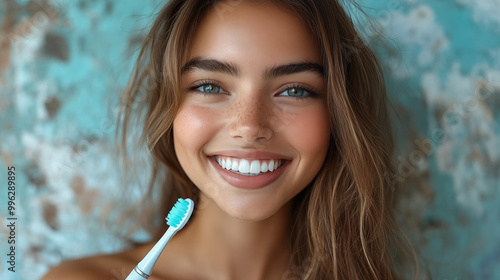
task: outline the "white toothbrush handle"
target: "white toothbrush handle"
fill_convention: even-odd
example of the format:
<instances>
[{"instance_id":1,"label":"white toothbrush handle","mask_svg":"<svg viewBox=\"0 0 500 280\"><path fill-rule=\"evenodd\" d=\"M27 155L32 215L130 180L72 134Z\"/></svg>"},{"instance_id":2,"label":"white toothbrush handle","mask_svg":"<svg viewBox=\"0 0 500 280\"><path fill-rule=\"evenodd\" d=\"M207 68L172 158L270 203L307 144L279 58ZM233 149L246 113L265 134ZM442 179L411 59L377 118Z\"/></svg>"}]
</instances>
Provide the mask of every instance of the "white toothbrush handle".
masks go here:
<instances>
[{"instance_id":1,"label":"white toothbrush handle","mask_svg":"<svg viewBox=\"0 0 500 280\"><path fill-rule=\"evenodd\" d=\"M139 270L138 271L137 265L127 277L126 280L143 280L148 279L149 275L148 275L143 272Z\"/></svg>"},{"instance_id":2,"label":"white toothbrush handle","mask_svg":"<svg viewBox=\"0 0 500 280\"><path fill-rule=\"evenodd\" d=\"M156 262L166 246L172 237L178 230L173 227L169 227L165 233L161 238L148 253L138 264L134 269L128 276L125 280L141 280L148 279L151 273Z\"/></svg>"}]
</instances>

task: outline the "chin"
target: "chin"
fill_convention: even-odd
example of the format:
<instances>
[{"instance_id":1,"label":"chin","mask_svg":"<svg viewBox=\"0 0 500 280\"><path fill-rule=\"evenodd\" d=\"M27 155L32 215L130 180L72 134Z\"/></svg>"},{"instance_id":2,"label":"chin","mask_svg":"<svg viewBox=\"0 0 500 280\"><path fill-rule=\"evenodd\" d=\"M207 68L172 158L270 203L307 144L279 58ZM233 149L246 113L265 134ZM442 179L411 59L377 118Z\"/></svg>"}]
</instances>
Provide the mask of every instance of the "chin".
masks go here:
<instances>
[{"instance_id":1,"label":"chin","mask_svg":"<svg viewBox=\"0 0 500 280\"><path fill-rule=\"evenodd\" d=\"M272 217L278 213L284 207L281 205L276 205L276 202L270 204L269 200L240 199L238 200L226 200L223 204L219 206L227 215L233 218L246 221L257 222L263 221L268 219Z\"/></svg>"}]
</instances>

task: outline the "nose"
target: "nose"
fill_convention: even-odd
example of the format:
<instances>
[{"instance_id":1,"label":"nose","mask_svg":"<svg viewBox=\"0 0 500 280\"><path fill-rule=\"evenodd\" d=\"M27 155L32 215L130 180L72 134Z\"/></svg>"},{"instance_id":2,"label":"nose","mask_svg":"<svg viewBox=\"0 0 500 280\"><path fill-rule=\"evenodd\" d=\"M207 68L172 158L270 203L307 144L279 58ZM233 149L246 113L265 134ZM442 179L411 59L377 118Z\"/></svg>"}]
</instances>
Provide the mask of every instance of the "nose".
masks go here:
<instances>
[{"instance_id":1,"label":"nose","mask_svg":"<svg viewBox=\"0 0 500 280\"><path fill-rule=\"evenodd\" d=\"M241 100L235 104L230 113L229 119L232 119L229 129L230 136L248 143L263 143L269 141L273 136L273 130L271 126L272 113L272 109L261 100L252 100L244 99L246 100Z\"/></svg>"}]
</instances>

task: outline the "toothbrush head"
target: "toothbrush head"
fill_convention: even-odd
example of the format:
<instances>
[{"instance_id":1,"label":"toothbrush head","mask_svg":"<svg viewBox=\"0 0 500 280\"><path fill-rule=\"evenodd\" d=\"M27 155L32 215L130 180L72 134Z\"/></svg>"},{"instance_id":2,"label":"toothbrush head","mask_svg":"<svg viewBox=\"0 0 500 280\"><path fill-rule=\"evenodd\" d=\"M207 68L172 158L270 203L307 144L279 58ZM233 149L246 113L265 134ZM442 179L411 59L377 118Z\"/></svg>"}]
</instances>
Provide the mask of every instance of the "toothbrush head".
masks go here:
<instances>
[{"instance_id":1,"label":"toothbrush head","mask_svg":"<svg viewBox=\"0 0 500 280\"><path fill-rule=\"evenodd\" d=\"M194 203L190 198L185 199L179 198L169 213L166 219L169 226L174 228L175 230L179 230L183 228L189 219L193 211L194 207Z\"/></svg>"}]
</instances>

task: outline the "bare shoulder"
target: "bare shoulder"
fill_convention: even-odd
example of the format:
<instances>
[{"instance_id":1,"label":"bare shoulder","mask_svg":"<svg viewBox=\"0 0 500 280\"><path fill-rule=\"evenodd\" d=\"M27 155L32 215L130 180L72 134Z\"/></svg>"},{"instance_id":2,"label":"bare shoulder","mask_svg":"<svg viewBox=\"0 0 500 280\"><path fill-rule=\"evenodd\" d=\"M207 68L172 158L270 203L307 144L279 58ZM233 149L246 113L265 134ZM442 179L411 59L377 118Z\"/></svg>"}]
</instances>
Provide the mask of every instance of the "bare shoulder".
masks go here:
<instances>
[{"instance_id":1,"label":"bare shoulder","mask_svg":"<svg viewBox=\"0 0 500 280\"><path fill-rule=\"evenodd\" d=\"M96 280L121 280L126 278L126 277L135 266L139 260L136 256L136 251L141 250L140 247L114 254L100 255L78 259L65 261L50 270L41 280L58 280L62 279L85 280L89 279Z\"/></svg>"}]
</instances>

